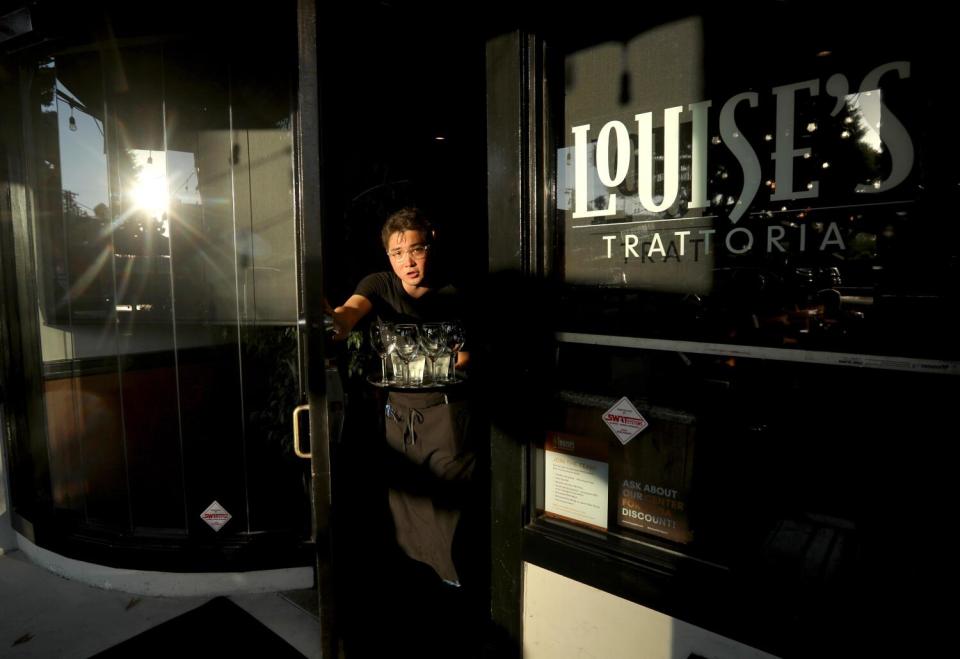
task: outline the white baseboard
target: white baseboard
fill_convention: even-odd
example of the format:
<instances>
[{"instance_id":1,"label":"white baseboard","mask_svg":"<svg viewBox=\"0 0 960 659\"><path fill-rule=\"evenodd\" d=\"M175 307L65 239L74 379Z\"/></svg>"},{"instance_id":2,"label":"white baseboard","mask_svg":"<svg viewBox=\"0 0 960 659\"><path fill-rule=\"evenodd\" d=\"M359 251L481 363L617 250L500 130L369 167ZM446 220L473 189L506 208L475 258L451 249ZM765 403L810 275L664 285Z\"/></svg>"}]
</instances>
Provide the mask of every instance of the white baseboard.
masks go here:
<instances>
[{"instance_id":1,"label":"white baseboard","mask_svg":"<svg viewBox=\"0 0 960 659\"><path fill-rule=\"evenodd\" d=\"M314 584L314 570L310 567L303 567L243 572L213 573L182 573L114 568L72 559L42 548L16 532L17 547L30 561L60 576L106 590L115 590L139 595L168 597L211 596L284 591L312 588Z\"/></svg>"}]
</instances>

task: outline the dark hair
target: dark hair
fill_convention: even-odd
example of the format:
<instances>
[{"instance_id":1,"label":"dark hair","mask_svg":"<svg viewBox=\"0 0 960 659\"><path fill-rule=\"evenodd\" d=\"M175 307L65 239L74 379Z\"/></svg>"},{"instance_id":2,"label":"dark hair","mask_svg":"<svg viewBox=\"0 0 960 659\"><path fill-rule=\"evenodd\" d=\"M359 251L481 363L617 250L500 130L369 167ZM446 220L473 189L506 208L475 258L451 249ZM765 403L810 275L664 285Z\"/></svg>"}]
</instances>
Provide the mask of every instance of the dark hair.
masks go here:
<instances>
[{"instance_id":1,"label":"dark hair","mask_svg":"<svg viewBox=\"0 0 960 659\"><path fill-rule=\"evenodd\" d=\"M413 207L406 207L395 212L389 216L382 228L381 237L384 248L388 249L390 236L397 232L414 231L421 231L426 237L427 241L431 242L434 236L434 231L431 223L420 209Z\"/></svg>"}]
</instances>

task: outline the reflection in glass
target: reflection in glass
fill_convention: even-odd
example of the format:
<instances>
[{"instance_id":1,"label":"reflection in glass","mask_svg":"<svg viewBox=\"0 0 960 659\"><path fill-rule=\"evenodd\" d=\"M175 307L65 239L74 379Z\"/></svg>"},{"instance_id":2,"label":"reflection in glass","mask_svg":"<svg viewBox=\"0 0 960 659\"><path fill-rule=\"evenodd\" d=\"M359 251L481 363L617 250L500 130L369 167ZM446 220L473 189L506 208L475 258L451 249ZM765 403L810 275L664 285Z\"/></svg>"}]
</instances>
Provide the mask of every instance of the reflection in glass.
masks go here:
<instances>
[{"instance_id":1,"label":"reflection in glass","mask_svg":"<svg viewBox=\"0 0 960 659\"><path fill-rule=\"evenodd\" d=\"M169 204L166 161L166 152L158 152L155 159L152 152L139 149L133 149L127 152L133 163L134 178L128 190L129 206L132 215L148 221L147 230L154 229L165 238L169 238L169 231L167 213ZM138 224L138 237L145 235L143 224Z\"/></svg>"},{"instance_id":2,"label":"reflection in glass","mask_svg":"<svg viewBox=\"0 0 960 659\"><path fill-rule=\"evenodd\" d=\"M198 514L215 498L230 511L232 532L300 525L304 519L302 465L293 460L287 416L301 394L297 317L296 262L289 93L284 52L254 57L232 52L214 58L202 46L179 43L176 49L154 46L121 48L122 67L102 66L99 53L60 54L37 62L29 87L32 182L36 207L31 228L35 245L37 300L45 374L44 397L56 507L74 511L87 526L123 531L183 535L202 524Z\"/></svg>"},{"instance_id":3,"label":"reflection in glass","mask_svg":"<svg viewBox=\"0 0 960 659\"><path fill-rule=\"evenodd\" d=\"M851 353L936 358L956 354L955 342L943 328L953 306L944 295L955 279L956 227L941 220L952 196L955 145L948 131L938 130L949 110L930 82L939 79L943 59L921 49L887 52L876 37L849 49L850 58L830 62L837 70L824 71L822 58L787 41L767 43L764 58L777 66L755 68L754 53L717 47L710 35L722 35L728 43L749 43L756 35L722 15L708 12L571 50L565 55L562 121L557 123L556 206L562 254L556 260L572 322L583 332L605 319L603 333ZM886 34L899 44L899 26L885 26Z\"/></svg>"}]
</instances>

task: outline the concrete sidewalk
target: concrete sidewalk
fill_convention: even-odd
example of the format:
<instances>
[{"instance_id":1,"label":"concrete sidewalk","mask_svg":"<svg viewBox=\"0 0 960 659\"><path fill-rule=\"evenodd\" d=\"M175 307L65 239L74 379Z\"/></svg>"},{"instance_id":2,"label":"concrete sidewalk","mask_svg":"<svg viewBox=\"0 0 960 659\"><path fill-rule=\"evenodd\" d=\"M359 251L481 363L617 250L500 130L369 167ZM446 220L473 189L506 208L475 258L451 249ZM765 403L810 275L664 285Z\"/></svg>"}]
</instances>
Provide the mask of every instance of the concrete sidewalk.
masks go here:
<instances>
[{"instance_id":1,"label":"concrete sidewalk","mask_svg":"<svg viewBox=\"0 0 960 659\"><path fill-rule=\"evenodd\" d=\"M45 658L84 659L207 602L212 597L150 597L97 588L60 577L33 563L17 550L0 555L0 657L22 658L29 657ZM231 600L246 610L307 657L320 659L320 626L315 614L307 610L313 591L296 591L291 593L270 593L230 596Z\"/></svg>"}]
</instances>

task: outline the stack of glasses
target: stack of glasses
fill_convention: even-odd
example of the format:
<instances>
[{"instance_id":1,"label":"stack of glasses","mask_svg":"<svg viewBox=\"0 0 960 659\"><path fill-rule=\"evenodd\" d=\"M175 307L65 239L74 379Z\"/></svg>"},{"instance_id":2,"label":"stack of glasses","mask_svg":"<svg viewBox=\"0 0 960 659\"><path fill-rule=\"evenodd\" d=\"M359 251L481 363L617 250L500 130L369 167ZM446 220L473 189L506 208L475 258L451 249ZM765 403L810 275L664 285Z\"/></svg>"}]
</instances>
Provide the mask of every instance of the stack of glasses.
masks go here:
<instances>
[{"instance_id":1,"label":"stack of glasses","mask_svg":"<svg viewBox=\"0 0 960 659\"><path fill-rule=\"evenodd\" d=\"M442 385L457 382L455 367L458 354L464 343L464 330L459 322L426 323L422 324L402 323L397 324L376 320L370 325L370 340L373 348L381 359L381 383L414 387L428 385Z\"/></svg>"}]
</instances>

